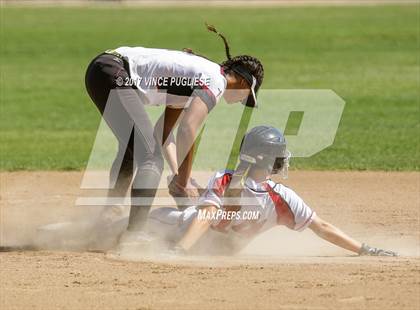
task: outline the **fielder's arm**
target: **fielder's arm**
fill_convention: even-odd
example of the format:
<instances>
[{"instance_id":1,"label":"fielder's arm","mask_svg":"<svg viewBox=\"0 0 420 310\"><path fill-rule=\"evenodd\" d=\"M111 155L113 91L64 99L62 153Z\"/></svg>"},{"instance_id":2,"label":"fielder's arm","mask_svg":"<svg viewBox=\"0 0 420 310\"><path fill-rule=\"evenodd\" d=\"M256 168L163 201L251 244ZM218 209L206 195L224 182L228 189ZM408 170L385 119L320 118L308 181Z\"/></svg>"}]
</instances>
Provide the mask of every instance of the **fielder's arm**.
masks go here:
<instances>
[{"instance_id":1,"label":"fielder's arm","mask_svg":"<svg viewBox=\"0 0 420 310\"><path fill-rule=\"evenodd\" d=\"M316 215L312 222L309 226L310 229L316 233L319 237L336 245L343 248L356 253L360 255L381 256L399 256L396 252L385 250L378 248L372 247L368 245L355 240L333 225L323 220Z\"/></svg>"},{"instance_id":2,"label":"fielder's arm","mask_svg":"<svg viewBox=\"0 0 420 310\"><path fill-rule=\"evenodd\" d=\"M158 142L162 145L163 153L169 165L171 170L174 175L178 173L177 153L176 149L174 133L173 133L178 121L179 117L183 111L182 109L175 109L167 107L164 111L155 125L154 134Z\"/></svg>"},{"instance_id":3,"label":"fielder's arm","mask_svg":"<svg viewBox=\"0 0 420 310\"><path fill-rule=\"evenodd\" d=\"M179 166L178 171L178 175L179 177L177 181L181 186L185 187L187 184L190 177L193 162L194 148L194 144L196 137L208 114L208 110L207 106L201 98L197 97L191 103L188 108L186 108L178 128L176 140L177 156L177 161Z\"/></svg>"},{"instance_id":4,"label":"fielder's arm","mask_svg":"<svg viewBox=\"0 0 420 310\"><path fill-rule=\"evenodd\" d=\"M207 231L210 227L211 223L207 216L203 219L199 219L198 216L193 219L185 234L182 238L178 243L177 246L182 248L184 251L188 251ZM214 214L218 209L214 206L209 206L199 209L205 214Z\"/></svg>"}]
</instances>

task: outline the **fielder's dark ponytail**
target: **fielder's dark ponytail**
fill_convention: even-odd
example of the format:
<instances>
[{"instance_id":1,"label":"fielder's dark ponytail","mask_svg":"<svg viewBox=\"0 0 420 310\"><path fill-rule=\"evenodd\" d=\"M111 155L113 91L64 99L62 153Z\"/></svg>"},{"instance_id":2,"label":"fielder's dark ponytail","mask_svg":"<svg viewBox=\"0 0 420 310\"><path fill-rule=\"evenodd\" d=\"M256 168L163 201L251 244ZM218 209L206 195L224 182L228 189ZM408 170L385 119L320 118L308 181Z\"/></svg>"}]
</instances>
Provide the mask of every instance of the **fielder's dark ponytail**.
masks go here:
<instances>
[{"instance_id":1,"label":"fielder's dark ponytail","mask_svg":"<svg viewBox=\"0 0 420 310\"><path fill-rule=\"evenodd\" d=\"M222 38L225 46L225 50L228 61L229 60L232 58L230 52L230 48L226 38L225 37L222 33L218 32L216 28L212 25L205 23L206 26L208 30L215 33L220 37Z\"/></svg>"},{"instance_id":2,"label":"fielder's dark ponytail","mask_svg":"<svg viewBox=\"0 0 420 310\"><path fill-rule=\"evenodd\" d=\"M248 69L251 74L257 79L258 85L262 84L264 76L264 71L262 63L256 58L252 56L247 55L243 55L232 57L230 53L230 47L227 40L225 36L216 29L215 26L205 23L206 27L209 31L217 34L222 39L224 43L227 60L222 62L220 65L224 70L227 74L231 70L232 66L236 65L240 65ZM194 53L192 49L188 48L184 48L183 51L192 54L208 59L207 57Z\"/></svg>"},{"instance_id":3,"label":"fielder's dark ponytail","mask_svg":"<svg viewBox=\"0 0 420 310\"><path fill-rule=\"evenodd\" d=\"M247 55L243 55L231 57L229 45L225 36L221 33L213 26L206 23L206 26L208 30L215 33L222 38L225 46L225 50L227 58L221 65L225 71L225 72L229 72L233 65L240 65L248 69L251 74L257 79L259 85L261 85L263 81L264 75L264 71L262 63L256 58L252 56Z\"/></svg>"}]
</instances>

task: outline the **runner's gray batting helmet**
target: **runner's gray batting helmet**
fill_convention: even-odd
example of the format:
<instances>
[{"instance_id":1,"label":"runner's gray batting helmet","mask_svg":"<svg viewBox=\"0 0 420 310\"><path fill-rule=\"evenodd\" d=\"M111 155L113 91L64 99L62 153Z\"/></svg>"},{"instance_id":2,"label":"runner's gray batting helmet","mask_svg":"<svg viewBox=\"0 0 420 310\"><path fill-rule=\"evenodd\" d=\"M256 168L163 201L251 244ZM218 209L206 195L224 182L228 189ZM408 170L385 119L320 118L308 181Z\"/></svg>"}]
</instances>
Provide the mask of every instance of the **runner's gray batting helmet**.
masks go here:
<instances>
[{"instance_id":1,"label":"runner's gray batting helmet","mask_svg":"<svg viewBox=\"0 0 420 310\"><path fill-rule=\"evenodd\" d=\"M287 170L290 153L286 147L286 140L282 133L277 128L270 126L258 126L251 129L244 137L241 144L240 153L240 160L256 166L263 169L266 169L273 174L277 174L282 170Z\"/></svg>"}]
</instances>

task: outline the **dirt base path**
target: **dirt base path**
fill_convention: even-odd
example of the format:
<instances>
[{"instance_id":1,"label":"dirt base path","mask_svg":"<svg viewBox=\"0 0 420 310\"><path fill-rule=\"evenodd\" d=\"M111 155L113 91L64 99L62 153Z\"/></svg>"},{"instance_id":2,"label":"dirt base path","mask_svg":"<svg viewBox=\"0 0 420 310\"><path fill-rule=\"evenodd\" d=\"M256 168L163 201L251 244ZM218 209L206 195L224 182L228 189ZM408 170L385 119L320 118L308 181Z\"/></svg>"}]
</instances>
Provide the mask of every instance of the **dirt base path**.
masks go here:
<instances>
[{"instance_id":1,"label":"dirt base path","mask_svg":"<svg viewBox=\"0 0 420 310\"><path fill-rule=\"evenodd\" d=\"M276 229L261 236L238 257L211 257L187 258L170 261L127 261L115 260L102 253L31 251L0 253L0 309L239 309L418 309L420 305L420 262L419 255L420 173L350 172L316 172L292 171L287 184L296 190L318 214L357 238L370 244L399 251L402 256L397 258L375 258L357 257L317 239L310 231L299 233ZM82 174L78 172L18 172L0 174L1 180L1 246L11 246L28 243L39 225L59 221L75 220L91 215L84 207L74 207L76 199L87 194L79 188ZM207 176L201 173L198 178L203 185Z\"/></svg>"}]
</instances>

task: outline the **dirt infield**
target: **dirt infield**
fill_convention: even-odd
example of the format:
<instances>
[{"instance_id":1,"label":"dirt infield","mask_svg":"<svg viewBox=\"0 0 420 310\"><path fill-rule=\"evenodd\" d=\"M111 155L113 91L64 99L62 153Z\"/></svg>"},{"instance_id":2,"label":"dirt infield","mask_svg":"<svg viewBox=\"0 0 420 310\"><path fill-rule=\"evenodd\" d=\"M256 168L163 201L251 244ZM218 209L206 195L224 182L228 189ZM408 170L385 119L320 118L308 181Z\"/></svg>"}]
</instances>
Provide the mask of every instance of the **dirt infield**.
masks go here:
<instances>
[{"instance_id":1,"label":"dirt infield","mask_svg":"<svg viewBox=\"0 0 420 310\"><path fill-rule=\"evenodd\" d=\"M403 256L396 258L377 258L357 257L317 239L310 231L298 233L275 229L258 238L238 257L196 257L162 261L129 261L115 260L103 253L38 251L0 252L0 309L11 309L216 309L418 309L420 305L420 246L419 203L420 173L352 172L312 172L292 171L287 184L294 188L318 214L357 238L370 244L397 250ZM38 226L57 221L77 220L92 215L85 208L73 206L77 198L87 193L79 189L82 174L78 172L17 172L1 174L1 246L25 245L30 243ZM198 175L199 183L205 183L206 175Z\"/></svg>"}]
</instances>

